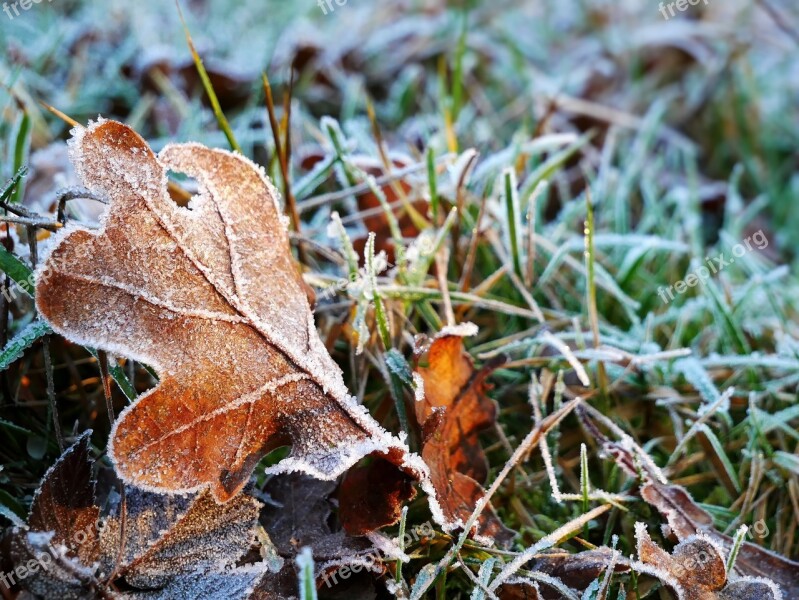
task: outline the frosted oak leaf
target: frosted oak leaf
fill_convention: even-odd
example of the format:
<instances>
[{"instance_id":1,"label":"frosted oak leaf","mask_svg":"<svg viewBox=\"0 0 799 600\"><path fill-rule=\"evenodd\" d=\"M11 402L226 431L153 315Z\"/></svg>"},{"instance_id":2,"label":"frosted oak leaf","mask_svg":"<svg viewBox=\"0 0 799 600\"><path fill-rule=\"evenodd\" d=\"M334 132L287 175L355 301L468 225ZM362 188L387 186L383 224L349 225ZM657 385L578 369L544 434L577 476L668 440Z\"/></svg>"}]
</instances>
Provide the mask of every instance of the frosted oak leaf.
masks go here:
<instances>
[{"instance_id":1,"label":"frosted oak leaf","mask_svg":"<svg viewBox=\"0 0 799 600\"><path fill-rule=\"evenodd\" d=\"M102 348L153 365L161 382L122 412L112 430L108 451L123 481L155 492L187 492L209 487L217 501L226 502L244 487L259 459L277 446L292 445L291 453L270 472L302 471L321 479L334 479L366 454L378 453L414 478L424 478L425 465L401 441L385 431L349 396L340 371L317 334L303 282L292 259L286 227L278 209L276 192L260 168L240 155L195 144L172 144L156 155L136 132L117 122L103 120L74 131L68 147L76 172L86 187L109 198L110 206L98 232L67 226L37 273L37 307L56 332L75 342ZM179 207L167 194L168 169L195 177L201 190L188 207Z\"/></svg>"}]
</instances>

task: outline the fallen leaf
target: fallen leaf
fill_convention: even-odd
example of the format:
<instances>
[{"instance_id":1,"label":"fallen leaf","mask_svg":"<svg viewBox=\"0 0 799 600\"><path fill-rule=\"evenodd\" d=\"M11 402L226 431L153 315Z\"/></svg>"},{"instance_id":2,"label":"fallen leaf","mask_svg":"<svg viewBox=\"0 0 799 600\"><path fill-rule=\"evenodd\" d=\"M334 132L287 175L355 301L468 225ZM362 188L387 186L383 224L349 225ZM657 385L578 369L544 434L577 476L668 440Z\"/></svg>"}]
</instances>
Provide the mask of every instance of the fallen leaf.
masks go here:
<instances>
[{"instance_id":1,"label":"fallen leaf","mask_svg":"<svg viewBox=\"0 0 799 600\"><path fill-rule=\"evenodd\" d=\"M242 156L193 144L170 144L156 156L141 137L121 123L102 120L85 129L74 129L69 152L83 185L111 200L100 232L71 227L59 235L51 253L39 267L36 294L38 309L56 331L69 339L125 355L155 367L161 383L122 412L113 429L108 451L122 480L151 492L187 492L209 487L217 501L228 501L242 489L260 458L277 447L291 444L291 454L270 472L302 471L321 479L334 479L364 456L376 452L417 478L424 478L425 466L402 442L382 429L348 393L339 368L328 354L315 329L304 286L291 255L286 226L277 206L277 193L260 168ZM167 194L167 169L188 174L200 183L200 192L187 208L177 206Z\"/></svg>"},{"instance_id":2,"label":"fallen leaf","mask_svg":"<svg viewBox=\"0 0 799 600\"><path fill-rule=\"evenodd\" d=\"M594 581L600 578L607 569L612 565L614 574L627 573L630 569L629 565L625 559L617 554L615 558L612 548L602 547L593 550L584 551L574 554L570 554L559 551L544 553L526 568L532 571L541 572L556 578L571 589L584 590ZM547 599L556 599L562 596L547 586L542 586L541 595Z\"/></svg>"},{"instance_id":3,"label":"fallen leaf","mask_svg":"<svg viewBox=\"0 0 799 600\"><path fill-rule=\"evenodd\" d=\"M628 561L617 553L614 558L614 551L608 547L602 547L573 554L558 550L542 553L524 567L530 571L548 576L557 581L559 585L574 590L586 590L612 566L614 574L628 573L630 569ZM497 595L502 600L519 600L523 599L538 600L559 600L565 596L556 588L542 581L533 582L530 578L513 577L497 589Z\"/></svg>"},{"instance_id":4,"label":"fallen leaf","mask_svg":"<svg viewBox=\"0 0 799 600\"><path fill-rule=\"evenodd\" d=\"M636 523L637 547L639 558L643 564L649 567L646 572L659 578L676 592L679 600L781 600L783 596L775 584L768 580L751 578L740 579L728 584L728 577L723 549L708 537L702 534L691 536L680 542L670 554L653 542L643 523Z\"/></svg>"},{"instance_id":5,"label":"fallen leaf","mask_svg":"<svg viewBox=\"0 0 799 600\"><path fill-rule=\"evenodd\" d=\"M90 453L91 431L87 431L74 443L44 475L42 483L34 495L28 520L29 531L38 532L53 532L51 543L64 546L68 549L68 555L77 558L85 564L91 564L96 558L97 523L100 515L100 510L95 504L95 485L92 479L92 459Z\"/></svg>"},{"instance_id":6,"label":"fallen leaf","mask_svg":"<svg viewBox=\"0 0 799 600\"><path fill-rule=\"evenodd\" d=\"M273 477L267 484L264 491L268 494L277 508L265 510L264 526L280 555L292 562L302 547L311 547L316 565L320 570L333 565L343 565L350 558L374 551L372 545L367 538L347 536L344 531L334 531L331 527L332 504L330 498L336 488L335 483L317 480L301 473L292 473Z\"/></svg>"},{"instance_id":7,"label":"fallen leaf","mask_svg":"<svg viewBox=\"0 0 799 600\"><path fill-rule=\"evenodd\" d=\"M383 459L376 458L370 465L351 469L342 481L338 494L340 509L340 518L345 529L351 535L362 535L397 522L400 518L402 506L416 495L410 478Z\"/></svg>"},{"instance_id":8,"label":"fallen leaf","mask_svg":"<svg viewBox=\"0 0 799 600\"><path fill-rule=\"evenodd\" d=\"M657 509L667 521L669 528L678 540L684 541L700 533L726 552L734 545L732 538L717 531L711 515L697 504L685 488L667 483L655 469L648 456L640 456L631 444L615 442L605 436L590 417L583 411L577 411L583 424L600 445L605 453L612 458L628 475L642 480L640 494L645 501ZM799 564L755 544L744 541L740 546L733 570L741 577L759 578L771 580L790 598L799 598Z\"/></svg>"},{"instance_id":9,"label":"fallen leaf","mask_svg":"<svg viewBox=\"0 0 799 600\"><path fill-rule=\"evenodd\" d=\"M10 557L15 570L20 567L28 569L24 575L17 574L17 586L42 598L81 599L114 597L135 598L216 598L220 589L226 589L226 598L247 600L258 583L268 575L271 563L262 560L239 565L254 545L261 503L243 494L224 504L217 504L207 491L193 497L159 495L132 489L116 502L110 514L103 517L94 502L94 484L91 480L92 464L89 455L89 431L71 447L47 473L36 493L28 525L10 530ZM120 596L113 593L120 588L128 591Z\"/></svg>"},{"instance_id":10,"label":"fallen leaf","mask_svg":"<svg viewBox=\"0 0 799 600\"><path fill-rule=\"evenodd\" d=\"M665 485L651 478L641 487L641 497L659 511L666 519L672 532L681 540L687 539L696 533L701 532L725 550L732 548L733 539L715 530L711 515L697 505L689 493L684 488L674 485ZM799 598L799 563L787 559L756 544L743 541L737 556L734 569L739 575L757 578L767 578L777 584L789 598Z\"/></svg>"},{"instance_id":11,"label":"fallen leaf","mask_svg":"<svg viewBox=\"0 0 799 600\"><path fill-rule=\"evenodd\" d=\"M516 580L514 579L500 586L497 591L497 597L501 600L541 600L540 588L535 587L535 585L524 580Z\"/></svg>"},{"instance_id":12,"label":"fallen leaf","mask_svg":"<svg viewBox=\"0 0 799 600\"><path fill-rule=\"evenodd\" d=\"M490 365L475 373L471 359L464 349L462 337L446 333L434 339L427 352L427 366L417 366L416 371L422 378L424 386L424 398L416 402L416 417L423 431L422 457L429 467L433 484L444 515L444 528L450 530L462 528L473 512L478 501L486 492L480 484L486 481L488 474L488 462L479 440L479 432L494 426L497 410L496 403L485 394L488 388L485 380L495 367ZM477 535L495 540L501 544L509 544L515 533L506 528L489 504L478 519L476 529Z\"/></svg>"},{"instance_id":13,"label":"fallen leaf","mask_svg":"<svg viewBox=\"0 0 799 600\"><path fill-rule=\"evenodd\" d=\"M264 569L259 565L246 565L229 569L222 572L199 572L191 573L169 581L165 587L158 590L128 593L118 596L123 599L150 600L174 600L178 598L191 598L191 600L220 600L220 590L224 590L224 598L255 600L254 591L255 584L264 578ZM285 600L274 596L268 596L269 600Z\"/></svg>"},{"instance_id":14,"label":"fallen leaf","mask_svg":"<svg viewBox=\"0 0 799 600\"><path fill-rule=\"evenodd\" d=\"M254 539L261 505L255 499L242 494L232 501L219 506L207 492L192 498L164 496L132 489L126 495L123 508L105 520L101 540L103 575L108 576L113 572L116 579L123 579L130 585L139 589L167 589L174 580L197 573L212 575L225 572L245 555ZM260 579L257 570L250 570L251 588ZM261 567L260 577L265 573Z\"/></svg>"},{"instance_id":15,"label":"fallen leaf","mask_svg":"<svg viewBox=\"0 0 799 600\"><path fill-rule=\"evenodd\" d=\"M85 565L91 565L99 553L97 542L99 509L94 506L95 488L92 478L92 459L90 453L91 431L87 431L67 450L45 474L40 487L36 490L26 526L13 528L7 532L10 564L14 568L29 569L24 577L16 572L16 585L45 598L81 598L102 589L103 585Z\"/></svg>"},{"instance_id":16,"label":"fallen leaf","mask_svg":"<svg viewBox=\"0 0 799 600\"><path fill-rule=\"evenodd\" d=\"M331 525L334 506L330 499L336 488L335 482L322 481L300 473L275 475L267 483L264 489L271 501L264 512L263 524L278 553L284 560L284 567L278 574L267 576L258 588L255 598L270 598L269 592L281 597L296 593L297 579L294 560L303 547L311 548L320 589L332 593L351 582L350 576L342 577L340 570L344 566L372 564L372 570L381 571L380 561L382 556L368 539L361 537L350 537L342 530L335 531ZM358 571L369 572L366 567Z\"/></svg>"},{"instance_id":17,"label":"fallen leaf","mask_svg":"<svg viewBox=\"0 0 799 600\"><path fill-rule=\"evenodd\" d=\"M8 573L14 573L17 577L8 580L16 585L15 591L22 590L46 599L55 598L66 600L86 599L100 597L106 588L105 584L96 577L93 569L89 568L74 557L62 552L63 548L55 542L53 532L36 532L16 527L8 533L11 537L9 548L12 570ZM0 586L2 590L6 590L5 581ZM17 569L25 569L19 573ZM37 569L32 572L31 567Z\"/></svg>"}]
</instances>

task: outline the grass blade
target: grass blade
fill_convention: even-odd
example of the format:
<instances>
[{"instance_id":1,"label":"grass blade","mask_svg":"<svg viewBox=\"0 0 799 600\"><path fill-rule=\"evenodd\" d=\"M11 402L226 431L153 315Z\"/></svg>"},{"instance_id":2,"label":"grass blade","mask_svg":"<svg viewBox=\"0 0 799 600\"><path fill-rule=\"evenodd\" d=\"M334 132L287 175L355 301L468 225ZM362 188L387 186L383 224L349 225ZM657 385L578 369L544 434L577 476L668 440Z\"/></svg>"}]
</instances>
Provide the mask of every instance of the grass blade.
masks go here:
<instances>
[{"instance_id":1,"label":"grass blade","mask_svg":"<svg viewBox=\"0 0 799 600\"><path fill-rule=\"evenodd\" d=\"M214 90L206 69L196 49L181 8L179 2L176 0L176 4L178 11L184 30L187 42L197 71L212 107L213 112L219 125L228 141L232 150L243 153L222 110L217 96Z\"/></svg>"},{"instance_id":2,"label":"grass blade","mask_svg":"<svg viewBox=\"0 0 799 600\"><path fill-rule=\"evenodd\" d=\"M48 324L42 321L34 321L25 327L11 340L6 345L0 353L0 371L5 370L19 358L21 357L25 350L43 336L53 332Z\"/></svg>"}]
</instances>

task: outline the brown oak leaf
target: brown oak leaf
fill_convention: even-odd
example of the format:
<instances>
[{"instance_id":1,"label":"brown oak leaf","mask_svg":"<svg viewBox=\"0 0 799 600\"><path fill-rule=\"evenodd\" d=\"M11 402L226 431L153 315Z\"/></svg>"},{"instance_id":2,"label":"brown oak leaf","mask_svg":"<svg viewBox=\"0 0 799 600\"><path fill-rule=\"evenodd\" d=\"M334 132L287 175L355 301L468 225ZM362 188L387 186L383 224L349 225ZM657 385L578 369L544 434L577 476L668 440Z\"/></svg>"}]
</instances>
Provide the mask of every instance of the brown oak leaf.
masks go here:
<instances>
[{"instance_id":1,"label":"brown oak leaf","mask_svg":"<svg viewBox=\"0 0 799 600\"><path fill-rule=\"evenodd\" d=\"M277 447L291 444L291 453L270 472L302 471L321 479L334 479L365 455L377 452L418 479L427 468L400 440L383 430L348 393L339 369L317 335L302 279L292 259L285 222L281 217L274 188L259 167L241 155L192 144L169 144L157 156L140 136L123 124L103 120L73 132L69 154L83 185L111 200L100 231L71 227L59 235L49 256L39 267L36 290L37 307L55 331L73 341L110 350L154 366L161 383L124 410L113 428L108 451L121 478L128 483L155 492L187 492L209 487L217 501L228 501L243 487L260 458ZM176 205L167 193L167 173L170 169L196 178L201 191L186 208Z\"/></svg>"},{"instance_id":2,"label":"brown oak leaf","mask_svg":"<svg viewBox=\"0 0 799 600\"><path fill-rule=\"evenodd\" d=\"M444 527L450 529L462 527L474 510L476 504L485 492L481 484L486 481L488 474L488 462L479 440L479 433L495 424L497 409L496 403L486 395L487 385L485 380L494 367L490 365L476 373L468 353L464 351L462 337L445 332L434 339L427 352L427 366L417 366L416 371L422 378L424 386L424 398L415 404L417 420L423 430L422 457L430 469L432 482L444 515ZM478 519L476 533L485 538L491 538L502 544L508 544L515 533L506 528L489 505Z\"/></svg>"}]
</instances>

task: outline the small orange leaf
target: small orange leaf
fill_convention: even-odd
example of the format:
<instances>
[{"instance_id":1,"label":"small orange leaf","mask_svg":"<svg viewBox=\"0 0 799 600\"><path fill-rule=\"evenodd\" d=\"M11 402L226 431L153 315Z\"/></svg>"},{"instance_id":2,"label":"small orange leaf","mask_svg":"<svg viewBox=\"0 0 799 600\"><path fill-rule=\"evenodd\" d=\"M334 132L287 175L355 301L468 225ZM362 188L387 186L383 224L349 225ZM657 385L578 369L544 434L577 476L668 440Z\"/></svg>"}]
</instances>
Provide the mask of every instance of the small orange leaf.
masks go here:
<instances>
[{"instance_id":1,"label":"small orange leaf","mask_svg":"<svg viewBox=\"0 0 799 600\"><path fill-rule=\"evenodd\" d=\"M445 519L445 528L452 529L463 526L474 510L476 504L485 493L481 485L488 477L488 462L479 441L479 433L495 424L497 410L496 403L486 395L487 386L485 379L494 368L490 366L475 373L470 357L465 353L461 336L444 334L436 338L427 352L428 366L416 368L424 383L424 399L416 402L416 415L425 437L421 455L430 470L433 485ZM514 534L503 525L489 505L478 519L477 532L480 536L492 538L503 544L510 541Z\"/></svg>"}]
</instances>

